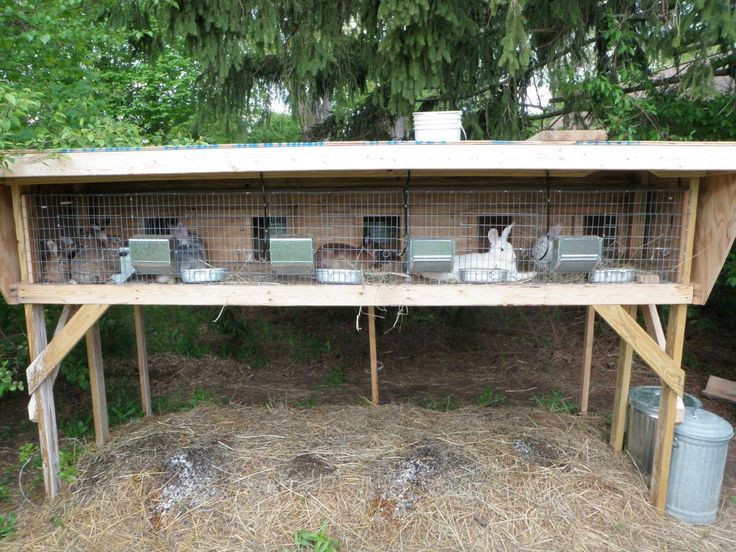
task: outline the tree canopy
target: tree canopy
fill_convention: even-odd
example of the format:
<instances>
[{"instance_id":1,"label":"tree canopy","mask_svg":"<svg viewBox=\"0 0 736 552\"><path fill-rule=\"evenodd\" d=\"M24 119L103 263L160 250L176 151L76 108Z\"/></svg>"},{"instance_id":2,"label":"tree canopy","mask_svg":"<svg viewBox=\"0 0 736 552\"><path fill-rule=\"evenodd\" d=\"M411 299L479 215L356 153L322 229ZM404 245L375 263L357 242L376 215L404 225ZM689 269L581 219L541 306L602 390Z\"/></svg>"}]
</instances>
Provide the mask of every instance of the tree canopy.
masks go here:
<instances>
[{"instance_id":1,"label":"tree canopy","mask_svg":"<svg viewBox=\"0 0 736 552\"><path fill-rule=\"evenodd\" d=\"M610 126L613 135L624 138L647 137L689 137L689 130L671 126L671 118L659 112L661 107L683 108L672 99L686 99L706 107L713 97L713 76L735 74L736 12L732 0L560 0L552 3L545 0L340 0L333 2L310 0L215 2L208 0L128 0L112 4L107 13L111 21L142 34L136 45L150 53L161 52L178 40L199 65L201 90L213 112L230 115L246 112L265 96L282 93L305 129L322 126L317 132L333 137L373 137L388 133L387 123L418 109L462 108L471 137L518 138L553 117L585 112L591 122ZM538 85L550 90L555 101L547 108L531 96ZM716 111L733 106L716 104Z\"/></svg>"}]
</instances>

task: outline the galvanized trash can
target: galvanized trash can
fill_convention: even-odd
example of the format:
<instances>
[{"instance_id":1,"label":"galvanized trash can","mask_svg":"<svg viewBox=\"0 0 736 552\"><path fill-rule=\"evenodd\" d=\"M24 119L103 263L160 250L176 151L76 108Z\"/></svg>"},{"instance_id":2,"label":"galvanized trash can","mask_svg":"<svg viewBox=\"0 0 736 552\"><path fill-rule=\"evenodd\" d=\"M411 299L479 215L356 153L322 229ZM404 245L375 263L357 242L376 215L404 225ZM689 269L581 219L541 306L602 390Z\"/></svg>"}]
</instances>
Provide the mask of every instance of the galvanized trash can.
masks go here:
<instances>
[{"instance_id":1,"label":"galvanized trash can","mask_svg":"<svg viewBox=\"0 0 736 552\"><path fill-rule=\"evenodd\" d=\"M708 524L716 520L729 443L734 434L733 428L727 421L713 413L702 409L686 408L685 420L675 428L675 432L666 505L665 510L672 515L692 524Z\"/></svg>"},{"instance_id":2,"label":"galvanized trash can","mask_svg":"<svg viewBox=\"0 0 736 552\"><path fill-rule=\"evenodd\" d=\"M661 390L660 386L641 386L631 389L628 399L628 409L626 439L626 449L640 471L647 476L651 475L660 398ZM685 393L683 400L685 407L702 408L702 402L693 395Z\"/></svg>"}]
</instances>

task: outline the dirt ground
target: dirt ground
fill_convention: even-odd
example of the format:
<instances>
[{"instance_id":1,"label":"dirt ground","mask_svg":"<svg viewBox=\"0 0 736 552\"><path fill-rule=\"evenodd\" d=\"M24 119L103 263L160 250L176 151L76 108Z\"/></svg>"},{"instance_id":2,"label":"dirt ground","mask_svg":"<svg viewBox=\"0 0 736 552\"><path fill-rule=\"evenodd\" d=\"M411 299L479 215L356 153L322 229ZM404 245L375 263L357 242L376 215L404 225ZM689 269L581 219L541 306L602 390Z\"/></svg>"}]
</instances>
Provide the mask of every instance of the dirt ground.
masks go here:
<instances>
[{"instance_id":1,"label":"dirt ground","mask_svg":"<svg viewBox=\"0 0 736 552\"><path fill-rule=\"evenodd\" d=\"M244 528L220 543L183 537L188 523L214 535L219 514L235 515L227 508L190 507L211 517L183 520L180 512L167 520L171 506L190 499L185 489L184 496L146 479L139 488L120 489L117 479L102 490L123 492L131 512L142 508L149 514L138 517L141 547L128 540L111 549L186 549L191 546L225 549L281 550L293 543L293 532L300 528L318 529L325 520L348 550L411 549L554 549L731 550L736 534L736 445L731 441L718 523L694 533L679 521L656 515L646 503L646 484L626 455L616 455L605 446L614 390L618 339L603 323L597 327L588 417L551 413L537 407L539 399L552 393L577 404L579 395L584 309L418 309L409 311L393 329L396 311L387 312L379 325L380 392L382 408L367 407L369 393L367 321L361 317L362 332L356 332L356 309L242 309L239 316L297 329L321 345L321 353L303 361L289 354L289 342L266 352L267 361L216 357L189 358L167 353L150 355L150 372L153 397L204 391L222 406L205 406L201 419L223 420L223 409L233 418L224 429L222 454L235 447L241 460L245 450L231 445L241 431L264 434L278 412L294 445L275 453L289 478L308 479L311 492L288 496L284 512L293 522L269 520L267 527L239 518ZM40 504L38 485L28 484L28 503L14 495L14 503L22 505L14 541L0 541L0 548L17 549L87 549L99 541L73 520L83 511L88 515L112 496L82 497L101 482L89 473L90 462L97 462L127 481L158 469L171 481L184 480L200 462L201 439L189 446L158 450L153 465L132 454L132 466L118 466L119 459L104 456L157 425L190 432L202 429L193 417L199 410L116 427L111 445L85 458L78 485L66 490L61 511ZM508 505L480 492L495 470L504 475L509 465L482 465L482 477L462 481L478 508L462 508L462 524L438 503L458 508L459 496L450 500L456 476L477 468L482 451L455 431L462 424L483 433L483 440L503 434L501 456L514 458L514 466L534 466L539 501L567 501L561 488L552 493L553 485L570 485L579 491L578 481L545 479L541 475L568 475L557 460L562 446L565 466L584 458L579 470L602 477L593 484L600 494L571 494L567 512L525 518L535 506L528 497L514 502L506 479L503 488L517 518L502 512ZM711 372L735 380L736 335L694 320L689 326L685 358L686 390L702 399L705 407L736 425L736 405L708 400L700 394ZM17 443L35 439L35 427L25 422L25 399L18 397L4 404L1 425L0 468L17 464ZM380 467L382 485L362 461L352 464L347 454L368 454L386 431L391 438L402 435L391 452L393 461ZM342 484L355 483L347 493L371 520L355 524L342 518L342 506L321 510L319 500L333 501ZM134 375L137 369L132 358L106 359L106 373ZM80 397L56 393L60 418L72 417L79 408ZM658 384L655 374L635 358L632 386ZM222 487L212 460L194 487ZM603 513L610 488L620 489L624 480L627 493L614 493L619 515ZM46 533L34 539L28 532L40 516L46 516ZM169 508L146 505L154 489ZM389 509L391 530L374 524ZM200 339L215 342L228 337L204 331ZM503 396L500 406L482 408L486 399ZM300 438L295 437L300 416L309 423ZM202 500L206 505L224 498L206 495ZM312 488L315 482L328 482L326 491ZM228 478L225 497L236 491ZM63 529L47 522L64 518ZM288 501L303 496L303 508ZM369 529L378 537L375 541L361 532ZM337 430L343 417L352 426ZM368 419L358 432L355 420ZM459 449L442 447L462 440ZM423 541L416 535L432 526ZM581 529L579 540L567 533ZM335 482L343 473L350 481ZM256 425L244 427L243 418ZM493 538L483 531L493 527Z\"/></svg>"}]
</instances>

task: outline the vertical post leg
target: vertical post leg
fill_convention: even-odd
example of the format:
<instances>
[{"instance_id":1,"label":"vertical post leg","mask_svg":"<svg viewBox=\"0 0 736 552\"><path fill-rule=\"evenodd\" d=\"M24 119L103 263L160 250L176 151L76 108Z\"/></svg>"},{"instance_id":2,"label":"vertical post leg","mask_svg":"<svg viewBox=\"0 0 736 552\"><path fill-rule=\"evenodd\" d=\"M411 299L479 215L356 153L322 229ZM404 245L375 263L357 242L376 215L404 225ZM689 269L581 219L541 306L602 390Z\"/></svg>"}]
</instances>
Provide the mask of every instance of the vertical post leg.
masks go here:
<instances>
[{"instance_id":1,"label":"vertical post leg","mask_svg":"<svg viewBox=\"0 0 736 552\"><path fill-rule=\"evenodd\" d=\"M619 349L619 354L617 364L617 373L610 441L611 445L615 451L622 451L626 421L626 413L630 383L633 353L633 349L625 340L621 339ZM637 306L629 306L627 309L631 316L636 316Z\"/></svg>"},{"instance_id":2,"label":"vertical post leg","mask_svg":"<svg viewBox=\"0 0 736 552\"><path fill-rule=\"evenodd\" d=\"M373 405L378 405L379 403L378 378L377 369L377 352L376 339L375 316L375 306L368 306L369 338L370 363L371 383L371 397Z\"/></svg>"},{"instance_id":3,"label":"vertical post leg","mask_svg":"<svg viewBox=\"0 0 736 552\"><path fill-rule=\"evenodd\" d=\"M137 352L137 361L139 373L141 400L142 408L145 416L152 416L153 412L152 407L146 345L143 305L135 305L134 310L135 328Z\"/></svg>"},{"instance_id":4,"label":"vertical post leg","mask_svg":"<svg viewBox=\"0 0 736 552\"><path fill-rule=\"evenodd\" d=\"M95 323L86 333L86 341L89 370L96 441L96 445L100 447L107 443L110 437L104 377L104 371L99 324Z\"/></svg>"},{"instance_id":5,"label":"vertical post leg","mask_svg":"<svg viewBox=\"0 0 736 552\"><path fill-rule=\"evenodd\" d=\"M592 355L594 336L595 310L593 306L587 306L584 340L584 356L583 360L581 384L580 395L580 415L586 415L588 410L590 383L592 362Z\"/></svg>"},{"instance_id":6,"label":"vertical post leg","mask_svg":"<svg viewBox=\"0 0 736 552\"><path fill-rule=\"evenodd\" d=\"M59 485L58 473L59 457L59 450L58 437L53 390L53 378L47 378L34 393L36 408L36 418L38 425L40 450L42 459L45 490L48 497L52 498L58 493ZM45 348L47 344L47 335L43 305L26 305L25 310L27 330L29 342L29 349L32 359L37 357Z\"/></svg>"},{"instance_id":7,"label":"vertical post leg","mask_svg":"<svg viewBox=\"0 0 736 552\"><path fill-rule=\"evenodd\" d=\"M666 504L676 414L677 394L664 382L660 382L662 387L658 417L652 473L650 488L650 498L653 504L658 510L663 511ZM683 352L687 305L675 305L670 307L666 343L666 352L670 355L677 365L681 364Z\"/></svg>"}]
</instances>

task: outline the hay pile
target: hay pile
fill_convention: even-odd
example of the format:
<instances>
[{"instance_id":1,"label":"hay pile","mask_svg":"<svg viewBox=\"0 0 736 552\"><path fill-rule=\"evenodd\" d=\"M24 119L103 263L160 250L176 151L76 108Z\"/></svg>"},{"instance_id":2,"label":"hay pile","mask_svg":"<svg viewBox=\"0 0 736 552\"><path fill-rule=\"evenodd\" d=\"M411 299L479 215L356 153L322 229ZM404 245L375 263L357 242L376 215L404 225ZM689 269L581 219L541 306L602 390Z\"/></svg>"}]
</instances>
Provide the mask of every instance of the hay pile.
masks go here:
<instances>
[{"instance_id":1,"label":"hay pile","mask_svg":"<svg viewBox=\"0 0 736 552\"><path fill-rule=\"evenodd\" d=\"M78 483L63 492L54 505L20 511L16 536L1 544L17 550L294 550L294 533L300 529L317 530L324 522L346 550L726 550L736 541L736 505L723 506L718 524L698 529L659 514L648 505L646 487L626 457L610 452L591 420L526 408L492 409L469 408L452 412L438 412L407 406L318 408L309 410L204 406L189 412L138 422L120 429L108 447L83 457Z\"/></svg>"}]
</instances>

